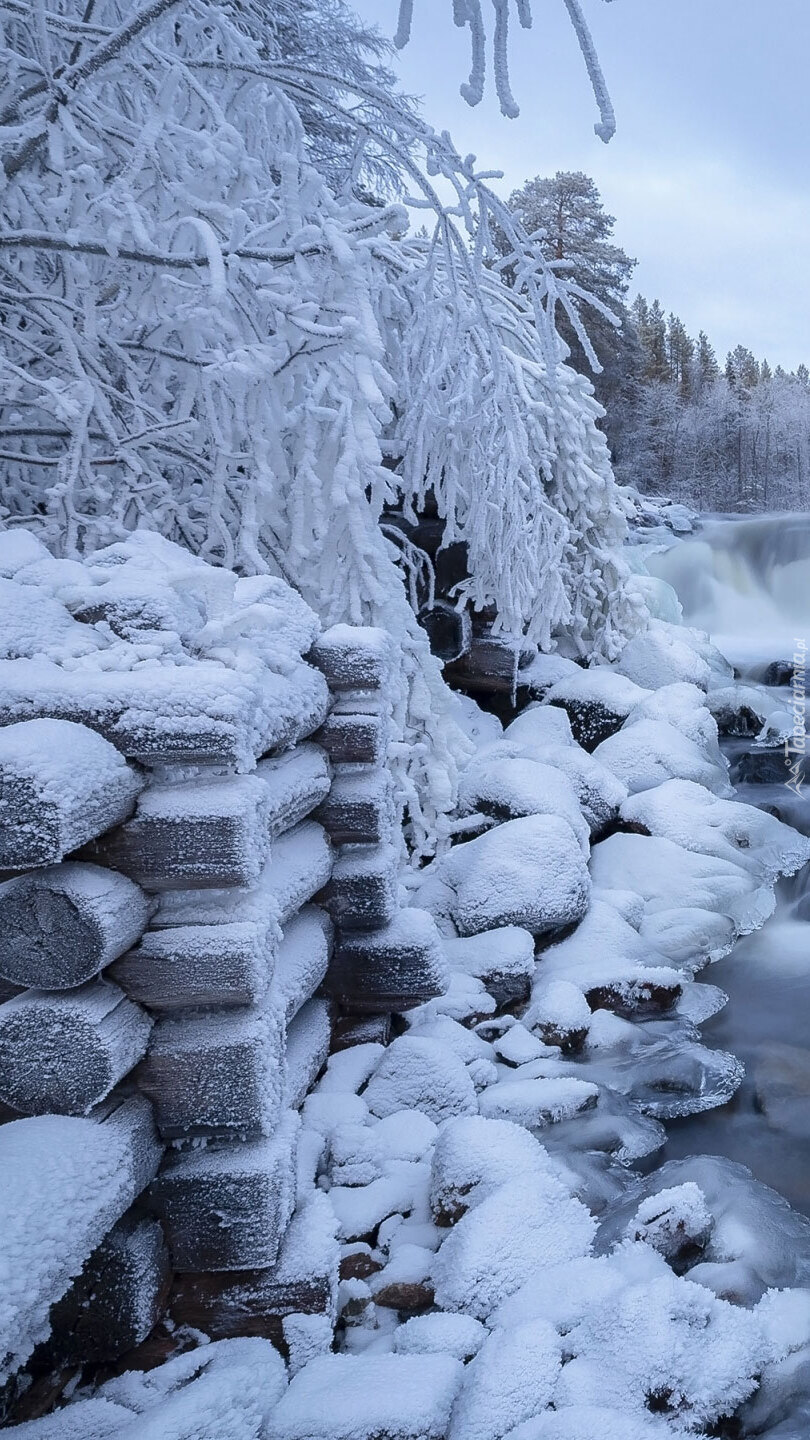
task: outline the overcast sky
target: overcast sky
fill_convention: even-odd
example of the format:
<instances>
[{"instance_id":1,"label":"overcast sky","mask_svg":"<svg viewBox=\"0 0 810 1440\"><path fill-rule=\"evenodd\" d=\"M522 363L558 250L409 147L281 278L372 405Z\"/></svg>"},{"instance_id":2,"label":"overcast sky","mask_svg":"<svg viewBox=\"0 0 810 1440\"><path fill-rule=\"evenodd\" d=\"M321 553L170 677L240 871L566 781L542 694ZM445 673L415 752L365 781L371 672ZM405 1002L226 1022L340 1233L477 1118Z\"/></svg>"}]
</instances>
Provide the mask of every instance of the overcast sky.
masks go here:
<instances>
[{"instance_id":1,"label":"overcast sky","mask_svg":"<svg viewBox=\"0 0 810 1440\"><path fill-rule=\"evenodd\" d=\"M639 261L634 287L679 313L691 331L706 328L722 357L738 341L787 369L810 359L810 0L583 0L618 114L618 134L607 148L594 134L595 105L562 0L534 0L535 28L529 33L512 28L512 85L522 113L512 122L501 117L490 78L484 103L472 111L457 92L469 69L468 33L452 26L451 0L415 0L413 39L398 61L404 87L424 97L426 116L437 129L449 129L461 152L474 151L484 165L503 170L505 194L532 175L580 168L595 177L607 209L617 217L616 238ZM356 10L391 35L396 25L397 0L350 0Z\"/></svg>"}]
</instances>

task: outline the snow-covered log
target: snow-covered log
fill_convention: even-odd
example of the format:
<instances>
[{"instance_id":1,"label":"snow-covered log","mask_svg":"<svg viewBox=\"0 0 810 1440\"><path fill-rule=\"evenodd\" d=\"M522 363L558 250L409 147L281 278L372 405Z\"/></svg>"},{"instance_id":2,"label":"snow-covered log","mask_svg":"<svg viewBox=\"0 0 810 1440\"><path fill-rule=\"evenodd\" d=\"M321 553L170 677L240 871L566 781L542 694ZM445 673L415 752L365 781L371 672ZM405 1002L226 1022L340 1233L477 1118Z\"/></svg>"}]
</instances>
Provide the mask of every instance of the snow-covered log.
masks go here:
<instances>
[{"instance_id":1,"label":"snow-covered log","mask_svg":"<svg viewBox=\"0 0 810 1440\"><path fill-rule=\"evenodd\" d=\"M71 1366L114 1361L142 1342L156 1325L168 1297L171 1278L168 1253L161 1226L154 1217L130 1210L110 1231L89 1258L67 1292L50 1308L51 1335L35 1354L34 1361L38 1368Z\"/></svg>"},{"instance_id":2,"label":"snow-covered log","mask_svg":"<svg viewBox=\"0 0 810 1440\"><path fill-rule=\"evenodd\" d=\"M278 756L261 761L257 767L257 776L265 783L268 793L268 830L272 837L292 828L307 816L329 793L331 771L325 752L314 744L304 743Z\"/></svg>"},{"instance_id":3,"label":"snow-covered log","mask_svg":"<svg viewBox=\"0 0 810 1440\"><path fill-rule=\"evenodd\" d=\"M270 839L269 827L270 791L256 775L242 775L151 786L140 798L135 817L92 847L91 855L124 872L148 889L157 891L202 887L246 886L256 883L269 853Z\"/></svg>"},{"instance_id":4,"label":"snow-covered log","mask_svg":"<svg viewBox=\"0 0 810 1440\"><path fill-rule=\"evenodd\" d=\"M283 937L278 949L272 983L273 1000L288 1025L301 1008L320 986L326 974L332 947L332 925L326 913L317 906L307 906L285 926Z\"/></svg>"},{"instance_id":5,"label":"snow-covered log","mask_svg":"<svg viewBox=\"0 0 810 1440\"><path fill-rule=\"evenodd\" d=\"M159 1019L146 1057L138 1072L139 1087L154 1102L157 1125L163 1138L210 1135L270 1135L277 1121L282 1104L284 1077L284 1028L275 1008L256 1007Z\"/></svg>"},{"instance_id":6,"label":"snow-covered log","mask_svg":"<svg viewBox=\"0 0 810 1440\"><path fill-rule=\"evenodd\" d=\"M54 990L68 989L86 982L110 964L139 939L149 921L150 903L138 886L123 875L91 865L69 862L14 878L0 887L0 974L15 984Z\"/></svg>"},{"instance_id":7,"label":"snow-covered log","mask_svg":"<svg viewBox=\"0 0 810 1440\"><path fill-rule=\"evenodd\" d=\"M474 635L469 646L460 659L445 667L446 678L455 685L470 693L498 693L513 695L519 683L520 668L531 663L537 652L535 647L526 645L519 640L491 635Z\"/></svg>"},{"instance_id":8,"label":"snow-covered log","mask_svg":"<svg viewBox=\"0 0 810 1440\"><path fill-rule=\"evenodd\" d=\"M147 932L137 946L119 959L110 971L110 977L132 998L153 1010L166 1011L202 1007L230 1007L257 1004L266 993L274 960L275 940L268 928L254 921L246 920L213 925L183 925Z\"/></svg>"},{"instance_id":9,"label":"snow-covered log","mask_svg":"<svg viewBox=\"0 0 810 1440\"><path fill-rule=\"evenodd\" d=\"M398 876L400 853L398 846L390 844L378 846L359 845L342 847L338 852L333 868L331 879L321 895L322 902L337 925L354 930L375 930L387 924L393 919L398 907Z\"/></svg>"},{"instance_id":10,"label":"snow-covered log","mask_svg":"<svg viewBox=\"0 0 810 1440\"><path fill-rule=\"evenodd\" d=\"M19 1120L0 1127L0 1170L4 1178L0 1199L0 1261L4 1278L0 1301L0 1382L24 1364L36 1345L48 1337L50 1306L61 1297L104 1236L155 1174L161 1153L148 1103L139 1096L106 1110L104 1120L49 1115Z\"/></svg>"},{"instance_id":11,"label":"snow-covered log","mask_svg":"<svg viewBox=\"0 0 810 1440\"><path fill-rule=\"evenodd\" d=\"M171 1295L170 1312L173 1322L199 1330L217 1340L245 1334L265 1336L284 1352L283 1319L290 1314L323 1315L333 1323L336 1316L339 1251L335 1236L335 1220L326 1197L316 1192L293 1218L281 1244L278 1261L272 1268L229 1274L205 1274L183 1273L177 1276Z\"/></svg>"},{"instance_id":12,"label":"snow-covered log","mask_svg":"<svg viewBox=\"0 0 810 1440\"><path fill-rule=\"evenodd\" d=\"M411 1008L444 992L447 982L447 971L439 933L433 918L424 911L406 908L399 911L387 927L372 933L344 934L340 936L329 974L329 988L334 997L348 1009L361 1012L400 1012Z\"/></svg>"},{"instance_id":13,"label":"snow-covered log","mask_svg":"<svg viewBox=\"0 0 810 1440\"><path fill-rule=\"evenodd\" d=\"M111 744L82 725L62 720L37 719L0 727L0 870L19 870L51 864L129 816L143 783Z\"/></svg>"},{"instance_id":14,"label":"snow-covered log","mask_svg":"<svg viewBox=\"0 0 810 1440\"><path fill-rule=\"evenodd\" d=\"M266 927L282 927L328 880L332 866L332 851L323 828L309 819L273 842L271 856L255 886L224 889L189 889L163 892L153 924L156 929L195 924L216 925L239 921L248 921Z\"/></svg>"},{"instance_id":15,"label":"snow-covered log","mask_svg":"<svg viewBox=\"0 0 810 1440\"><path fill-rule=\"evenodd\" d=\"M299 1108L327 1061L330 1048L331 1028L328 1002L320 998L309 1000L296 1015L289 1027L286 1040L285 1105L294 1110Z\"/></svg>"},{"instance_id":16,"label":"snow-covered log","mask_svg":"<svg viewBox=\"0 0 810 1440\"><path fill-rule=\"evenodd\" d=\"M0 1098L22 1114L87 1115L140 1060L147 1048L151 1019L115 986L100 980L71 991L55 993L28 989L0 1007Z\"/></svg>"},{"instance_id":17,"label":"snow-covered log","mask_svg":"<svg viewBox=\"0 0 810 1440\"><path fill-rule=\"evenodd\" d=\"M390 716L381 712L344 711L337 706L328 717L316 737L334 765L349 764L379 765L385 762L391 729Z\"/></svg>"},{"instance_id":18,"label":"snow-covered log","mask_svg":"<svg viewBox=\"0 0 810 1440\"><path fill-rule=\"evenodd\" d=\"M319 808L318 815L334 844L343 845L379 843L392 837L396 821L396 811L391 772L381 767L363 771L340 771L336 774L329 794Z\"/></svg>"},{"instance_id":19,"label":"snow-covered log","mask_svg":"<svg viewBox=\"0 0 810 1440\"><path fill-rule=\"evenodd\" d=\"M390 686L396 658L396 652L392 637L382 629L339 624L330 628L319 637L311 653L311 658L326 677L331 691L355 691L380 690Z\"/></svg>"},{"instance_id":20,"label":"snow-covered log","mask_svg":"<svg viewBox=\"0 0 810 1440\"><path fill-rule=\"evenodd\" d=\"M166 1229L174 1270L185 1272L269 1269L277 1260L280 1244L295 1204L295 1163L300 1123L298 1116L287 1111L271 1138L169 1153L162 1170L151 1188L152 1202Z\"/></svg>"}]
</instances>

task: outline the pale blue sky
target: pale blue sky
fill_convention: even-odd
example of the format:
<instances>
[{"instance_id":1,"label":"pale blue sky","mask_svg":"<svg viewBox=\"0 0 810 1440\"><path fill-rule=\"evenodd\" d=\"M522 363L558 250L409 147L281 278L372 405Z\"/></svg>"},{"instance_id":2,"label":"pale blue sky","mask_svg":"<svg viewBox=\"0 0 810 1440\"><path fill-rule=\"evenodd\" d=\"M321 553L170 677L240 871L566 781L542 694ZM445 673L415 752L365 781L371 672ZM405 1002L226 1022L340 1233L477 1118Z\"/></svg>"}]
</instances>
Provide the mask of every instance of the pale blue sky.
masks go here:
<instances>
[{"instance_id":1,"label":"pale blue sky","mask_svg":"<svg viewBox=\"0 0 810 1440\"><path fill-rule=\"evenodd\" d=\"M618 134L607 148L594 136L595 105L562 0L534 0L535 28L529 32L512 29L512 84L522 112L514 122L501 117L491 82L482 105L471 111L457 91L469 68L468 35L452 26L451 0L415 0L413 39L398 61L404 87L425 98L425 113L437 129L449 129L459 149L506 173L500 187L507 193L528 176L578 168L592 174L617 222L617 238L639 261L635 286L681 314L689 329L706 328L722 356L737 341L790 369L810 354L810 0L583 0L617 110ZM397 0L350 0L356 11L390 35L396 26Z\"/></svg>"}]
</instances>

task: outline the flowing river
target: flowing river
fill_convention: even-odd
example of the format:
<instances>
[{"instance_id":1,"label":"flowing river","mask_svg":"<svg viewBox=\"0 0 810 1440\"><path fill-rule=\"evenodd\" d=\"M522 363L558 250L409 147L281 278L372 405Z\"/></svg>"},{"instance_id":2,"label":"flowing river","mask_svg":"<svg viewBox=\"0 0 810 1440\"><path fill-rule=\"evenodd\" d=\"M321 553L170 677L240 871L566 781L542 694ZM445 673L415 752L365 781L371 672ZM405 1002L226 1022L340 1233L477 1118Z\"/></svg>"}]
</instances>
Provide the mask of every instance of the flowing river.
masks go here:
<instances>
[{"instance_id":1,"label":"flowing river","mask_svg":"<svg viewBox=\"0 0 810 1440\"><path fill-rule=\"evenodd\" d=\"M705 972L703 979L724 989L730 1003L701 1029L707 1044L735 1053L746 1065L746 1080L727 1106L668 1125L669 1139L662 1159L675 1159L699 1153L721 1155L746 1164L757 1178L779 1190L794 1207L810 1215L810 866L779 886L777 910L761 931L739 941L731 954ZM810 514L707 519L699 534L647 558L650 573L668 582L678 593L686 622L707 631L743 680L762 681L774 664L790 664L798 641L810 642ZM798 797L779 782L741 786L738 798L770 808L805 833L810 833L810 783ZM774 705L792 703L790 689L774 688ZM770 670L770 680L784 680L786 671Z\"/></svg>"}]
</instances>

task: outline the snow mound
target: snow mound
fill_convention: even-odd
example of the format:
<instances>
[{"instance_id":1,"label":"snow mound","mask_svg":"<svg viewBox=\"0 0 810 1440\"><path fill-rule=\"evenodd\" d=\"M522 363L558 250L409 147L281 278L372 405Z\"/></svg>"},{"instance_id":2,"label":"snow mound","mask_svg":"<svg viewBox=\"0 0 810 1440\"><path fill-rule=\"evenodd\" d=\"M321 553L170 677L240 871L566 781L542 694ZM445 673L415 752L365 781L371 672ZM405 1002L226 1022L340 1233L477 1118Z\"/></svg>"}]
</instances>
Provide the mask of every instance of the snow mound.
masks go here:
<instances>
[{"instance_id":1,"label":"snow mound","mask_svg":"<svg viewBox=\"0 0 810 1440\"><path fill-rule=\"evenodd\" d=\"M660 910L671 910L673 897L681 896L688 900L690 908L714 911L731 919L741 935L758 928L773 911L775 902L770 888L752 888L750 876L736 863L688 850L665 838L619 833L596 845L591 856L591 874L595 887L610 889L626 885L644 899L646 916L650 916Z\"/></svg>"},{"instance_id":2,"label":"snow mound","mask_svg":"<svg viewBox=\"0 0 810 1440\"><path fill-rule=\"evenodd\" d=\"M710 683L711 671L709 664L691 642L691 630L666 622L653 620L646 631L633 637L623 651L615 666L616 671L643 687L652 690L657 690L674 682L684 682L695 685L705 691Z\"/></svg>"},{"instance_id":3,"label":"snow mound","mask_svg":"<svg viewBox=\"0 0 810 1440\"><path fill-rule=\"evenodd\" d=\"M583 1110L592 1108L598 1101L599 1087L584 1080L563 1078L505 1080L487 1090L479 1099L480 1113L488 1118L510 1120L531 1129L541 1128L572 1118Z\"/></svg>"},{"instance_id":4,"label":"snow mound","mask_svg":"<svg viewBox=\"0 0 810 1440\"><path fill-rule=\"evenodd\" d=\"M462 1366L448 1355L329 1355L316 1358L298 1372L273 1414L271 1433L275 1440L341 1440L435 1440L445 1440L454 1398L462 1376Z\"/></svg>"},{"instance_id":5,"label":"snow mound","mask_svg":"<svg viewBox=\"0 0 810 1440\"><path fill-rule=\"evenodd\" d=\"M550 1174L538 1177L529 1188L524 1179L510 1180L462 1217L449 1234L435 1258L433 1274L436 1302L443 1309L463 1311L484 1320L525 1281L527 1274L563 1260L588 1253L596 1226L585 1206L570 1196L560 1181Z\"/></svg>"},{"instance_id":6,"label":"snow mound","mask_svg":"<svg viewBox=\"0 0 810 1440\"><path fill-rule=\"evenodd\" d=\"M576 923L587 909L590 886L583 852L569 824L558 816L536 815L508 822L472 841L457 846L425 869L417 894L417 903L438 917L451 920L461 935L470 935L505 925L516 925L538 934Z\"/></svg>"},{"instance_id":7,"label":"snow mound","mask_svg":"<svg viewBox=\"0 0 810 1440\"><path fill-rule=\"evenodd\" d=\"M393 1344L396 1353L419 1355L438 1353L450 1355L461 1361L469 1360L478 1353L488 1334L486 1327L479 1321L470 1316L449 1312L437 1312L411 1318L395 1332Z\"/></svg>"},{"instance_id":8,"label":"snow mound","mask_svg":"<svg viewBox=\"0 0 810 1440\"><path fill-rule=\"evenodd\" d=\"M561 1341L553 1327L543 1319L534 1319L507 1331L500 1331L490 1336L465 1372L463 1384L454 1407L447 1440L499 1440L515 1426L544 1410L552 1399L561 1369Z\"/></svg>"},{"instance_id":9,"label":"snow mound","mask_svg":"<svg viewBox=\"0 0 810 1440\"><path fill-rule=\"evenodd\" d=\"M481 756L462 776L459 787L459 804L462 814L482 813L500 821L538 814L554 815L565 819L575 833L584 852L588 851L590 828L583 818L573 785L565 775L550 766L531 759L519 758L488 759Z\"/></svg>"},{"instance_id":10,"label":"snow mound","mask_svg":"<svg viewBox=\"0 0 810 1440\"><path fill-rule=\"evenodd\" d=\"M594 757L626 785L631 795L653 788L673 778L690 780L724 797L732 796L733 790L728 779L728 768L724 759L709 760L701 747L673 725L665 721L649 719L637 719L600 743L594 753Z\"/></svg>"},{"instance_id":11,"label":"snow mound","mask_svg":"<svg viewBox=\"0 0 810 1440\"><path fill-rule=\"evenodd\" d=\"M522 1180L528 1189L553 1173L547 1152L526 1129L510 1121L477 1116L451 1120L442 1127L437 1139L431 1166L430 1197L431 1212L440 1224L452 1223L498 1190L507 1176L514 1181Z\"/></svg>"},{"instance_id":12,"label":"snow mound","mask_svg":"<svg viewBox=\"0 0 810 1440\"><path fill-rule=\"evenodd\" d=\"M382 1118L407 1109L417 1109L437 1124L453 1116L474 1114L477 1110L474 1085L462 1061L437 1041L407 1033L389 1045L362 1095L372 1114Z\"/></svg>"}]
</instances>

